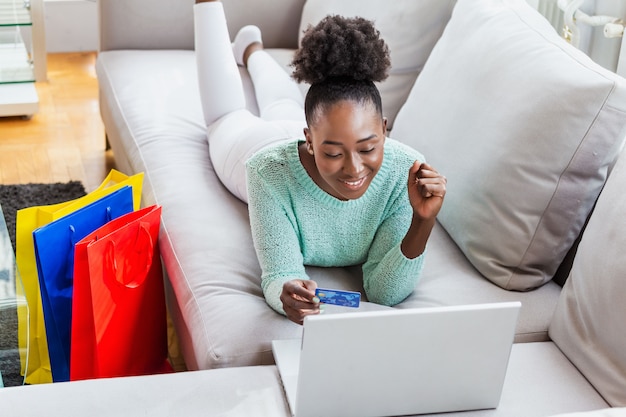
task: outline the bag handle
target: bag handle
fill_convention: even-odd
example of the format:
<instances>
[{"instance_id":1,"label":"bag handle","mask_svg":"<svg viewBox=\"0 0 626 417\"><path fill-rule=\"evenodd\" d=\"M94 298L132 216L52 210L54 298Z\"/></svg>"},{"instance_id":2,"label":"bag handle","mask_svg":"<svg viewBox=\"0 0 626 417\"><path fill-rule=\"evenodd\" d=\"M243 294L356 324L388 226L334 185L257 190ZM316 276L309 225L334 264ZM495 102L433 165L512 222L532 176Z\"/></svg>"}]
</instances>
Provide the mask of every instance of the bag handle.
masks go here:
<instances>
[{"instance_id":1,"label":"bag handle","mask_svg":"<svg viewBox=\"0 0 626 417\"><path fill-rule=\"evenodd\" d=\"M64 287L68 288L73 286L74 275L74 262L75 246L80 240L77 236L75 227L72 223L68 226L69 232L69 243L68 258L65 264L65 280ZM106 209L106 224L112 220L112 210L109 205Z\"/></svg>"},{"instance_id":2,"label":"bag handle","mask_svg":"<svg viewBox=\"0 0 626 417\"><path fill-rule=\"evenodd\" d=\"M134 244L131 246L131 250L123 254L123 265L118 265L116 254L116 243L112 240L108 241L104 252L103 267L103 273L104 281L109 285L120 285L127 288L136 288L142 285L146 279L153 262L154 244L152 237L149 230L150 224L146 222L139 222Z\"/></svg>"},{"instance_id":3,"label":"bag handle","mask_svg":"<svg viewBox=\"0 0 626 417\"><path fill-rule=\"evenodd\" d=\"M76 235L76 231L74 225L70 224L68 227L69 233L69 238L68 240L69 248L67 252L67 259L65 263L65 273L64 275L65 281L63 284L63 288L69 288L73 286L74 259L74 248L77 242Z\"/></svg>"}]
</instances>

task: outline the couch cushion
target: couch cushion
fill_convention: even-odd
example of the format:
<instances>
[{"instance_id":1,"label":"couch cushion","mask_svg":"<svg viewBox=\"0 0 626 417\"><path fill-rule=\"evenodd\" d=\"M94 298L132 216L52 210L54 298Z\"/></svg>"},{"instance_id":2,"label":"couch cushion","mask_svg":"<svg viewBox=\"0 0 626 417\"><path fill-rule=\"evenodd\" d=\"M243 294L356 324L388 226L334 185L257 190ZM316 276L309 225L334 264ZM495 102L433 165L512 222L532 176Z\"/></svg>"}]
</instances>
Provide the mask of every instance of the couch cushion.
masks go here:
<instances>
[{"instance_id":1,"label":"couch cushion","mask_svg":"<svg viewBox=\"0 0 626 417\"><path fill-rule=\"evenodd\" d=\"M198 91L194 51L109 51L99 54L97 68L104 117L116 160L126 158L132 171L145 171L143 203L162 205L162 231L159 242L163 260L175 297L169 300L178 302L174 309L170 306L187 366L192 370L237 365L271 363L270 338L298 336L299 328L273 312L265 303L260 287L260 272L252 244L246 206L224 188L212 169Z\"/></svg>"},{"instance_id":2,"label":"couch cushion","mask_svg":"<svg viewBox=\"0 0 626 417\"><path fill-rule=\"evenodd\" d=\"M508 291L497 286L485 278L470 264L465 256L441 225L436 224L430 237L423 271L420 280L413 293L395 308L415 308L499 302L520 301L522 304L515 333L515 343L549 341L548 330L562 288L552 281L534 291L526 292Z\"/></svg>"},{"instance_id":3,"label":"couch cushion","mask_svg":"<svg viewBox=\"0 0 626 417\"><path fill-rule=\"evenodd\" d=\"M564 287L550 330L551 338L612 406L626 406L626 304L624 300L626 293L626 263L623 258L626 245L626 194L626 153L623 153L610 176L582 237L570 275Z\"/></svg>"},{"instance_id":4,"label":"couch cushion","mask_svg":"<svg viewBox=\"0 0 626 417\"><path fill-rule=\"evenodd\" d=\"M560 38L549 23L523 0L459 0L450 21L397 118L392 136L420 150L438 170L448 177L448 194L438 219L476 268L489 279L506 289L531 290L550 280L581 230L592 208L621 145L626 121L626 89L623 79L605 70Z\"/></svg>"},{"instance_id":5,"label":"couch cushion","mask_svg":"<svg viewBox=\"0 0 626 417\"><path fill-rule=\"evenodd\" d=\"M300 40L305 29L310 25L315 25L328 14L336 14L348 17L360 16L373 21L390 48L392 68L388 79L378 84L382 99L384 112L388 119L388 128L392 128L397 112L405 101L411 88L436 42L439 38L448 20L456 0L395 0L392 7L387 0L376 0L364 2L363 0L307 0L303 8L300 26Z\"/></svg>"}]
</instances>

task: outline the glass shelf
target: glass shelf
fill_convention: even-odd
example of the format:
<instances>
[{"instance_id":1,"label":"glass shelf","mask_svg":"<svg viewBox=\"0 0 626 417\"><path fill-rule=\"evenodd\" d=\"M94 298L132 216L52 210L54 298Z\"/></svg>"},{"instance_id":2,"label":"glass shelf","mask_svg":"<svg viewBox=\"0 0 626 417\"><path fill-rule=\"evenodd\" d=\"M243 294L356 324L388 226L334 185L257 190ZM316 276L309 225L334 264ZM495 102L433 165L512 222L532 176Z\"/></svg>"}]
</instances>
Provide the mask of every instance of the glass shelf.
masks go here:
<instances>
[{"instance_id":1,"label":"glass shelf","mask_svg":"<svg viewBox=\"0 0 626 417\"><path fill-rule=\"evenodd\" d=\"M0 343L0 387L2 387L2 376L9 376L11 385L23 384L23 380L20 376L21 366L28 363L28 347L29 339L27 335L29 316L28 306L22 281L15 260L13 246L2 211L2 207L0 205L0 332L2 336Z\"/></svg>"},{"instance_id":2,"label":"glass shelf","mask_svg":"<svg viewBox=\"0 0 626 417\"><path fill-rule=\"evenodd\" d=\"M0 27L5 26L30 26L32 23L30 12L30 2L27 0L0 0Z\"/></svg>"},{"instance_id":3,"label":"glass shelf","mask_svg":"<svg viewBox=\"0 0 626 417\"><path fill-rule=\"evenodd\" d=\"M43 29L43 0L0 0L0 117L20 116L25 117L30 117L38 111L38 97L34 81L46 81L46 62L45 35ZM30 40L25 44L22 34Z\"/></svg>"},{"instance_id":4,"label":"glass shelf","mask_svg":"<svg viewBox=\"0 0 626 417\"><path fill-rule=\"evenodd\" d=\"M12 83L35 82L34 69L29 54L23 41L21 35L19 28L12 28L0 27L0 61L2 64L0 67L0 84Z\"/></svg>"}]
</instances>

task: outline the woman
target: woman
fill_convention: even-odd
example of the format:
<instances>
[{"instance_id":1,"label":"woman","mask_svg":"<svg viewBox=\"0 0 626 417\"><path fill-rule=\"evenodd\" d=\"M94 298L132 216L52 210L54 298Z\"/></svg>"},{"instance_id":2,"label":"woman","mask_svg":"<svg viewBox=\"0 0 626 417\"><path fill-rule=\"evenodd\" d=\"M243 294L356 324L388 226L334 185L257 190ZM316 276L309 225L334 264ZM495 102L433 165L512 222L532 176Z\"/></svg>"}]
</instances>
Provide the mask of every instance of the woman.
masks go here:
<instances>
[{"instance_id":1,"label":"woman","mask_svg":"<svg viewBox=\"0 0 626 417\"><path fill-rule=\"evenodd\" d=\"M390 65L388 48L371 22L361 18L328 17L307 30L293 61L295 81L310 83L302 113L302 99L296 84L263 49L259 29L249 26L242 29L231 46L221 2L201 1L195 5L196 50L202 101L213 163L223 183L237 196L248 203L254 244L262 270L262 288L268 305L297 323L302 323L305 316L320 313L320 303L315 295L316 283L306 276L304 265L331 266L362 265L364 290L370 301L387 305L398 304L413 291L421 272L427 242L446 193L446 180L414 150L386 137L386 120L383 116L380 95L374 83L385 79ZM248 68L254 84L260 111L259 118L245 110L245 99L235 62Z\"/></svg>"}]
</instances>

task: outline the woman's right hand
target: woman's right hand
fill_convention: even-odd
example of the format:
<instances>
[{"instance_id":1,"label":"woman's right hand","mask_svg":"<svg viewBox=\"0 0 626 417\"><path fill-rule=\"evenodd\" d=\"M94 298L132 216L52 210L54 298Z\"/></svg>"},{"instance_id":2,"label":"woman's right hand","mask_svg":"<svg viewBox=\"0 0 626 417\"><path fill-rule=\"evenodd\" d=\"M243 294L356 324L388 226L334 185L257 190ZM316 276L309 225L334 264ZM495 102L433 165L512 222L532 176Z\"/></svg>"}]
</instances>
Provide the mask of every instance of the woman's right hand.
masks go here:
<instances>
[{"instance_id":1,"label":"woman's right hand","mask_svg":"<svg viewBox=\"0 0 626 417\"><path fill-rule=\"evenodd\" d=\"M317 287L316 281L308 280L294 279L284 283L280 299L287 317L292 321L298 324L302 324L304 319L308 315L320 314L320 303L319 298L315 296L315 290Z\"/></svg>"}]
</instances>

